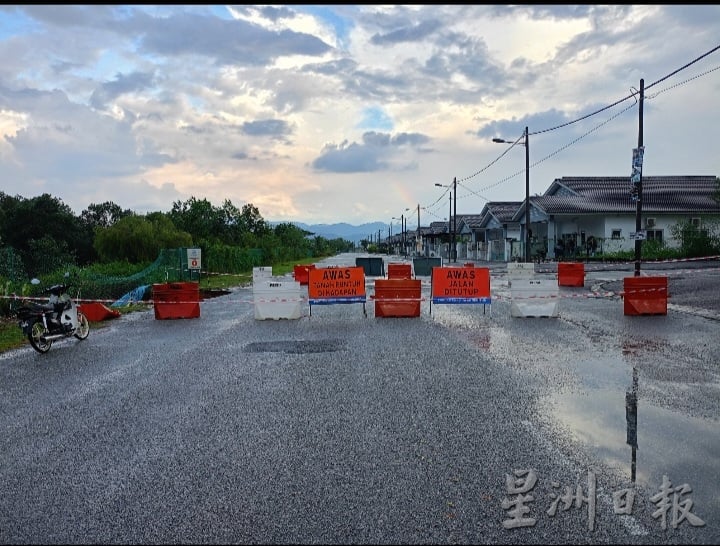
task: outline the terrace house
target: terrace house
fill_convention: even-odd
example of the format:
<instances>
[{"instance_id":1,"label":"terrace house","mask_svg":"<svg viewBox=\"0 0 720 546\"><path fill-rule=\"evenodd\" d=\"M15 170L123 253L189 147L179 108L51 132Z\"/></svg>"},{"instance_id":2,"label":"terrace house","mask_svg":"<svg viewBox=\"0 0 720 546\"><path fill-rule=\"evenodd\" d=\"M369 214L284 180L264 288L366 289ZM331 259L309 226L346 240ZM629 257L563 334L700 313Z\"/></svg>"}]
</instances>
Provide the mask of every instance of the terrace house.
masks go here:
<instances>
[{"instance_id":1,"label":"terrace house","mask_svg":"<svg viewBox=\"0 0 720 546\"><path fill-rule=\"evenodd\" d=\"M530 197L530 225L531 257L555 258L557 253L576 255L580 253L625 250L633 250L635 242L637 204L631 197L629 176L614 177L565 177L554 180L544 194ZM672 237L672 227L681 222L689 222L701 228L704 222L720 221L720 203L715 198L718 188L715 176L644 176L642 182L641 230L647 240L659 240L670 246L678 246L680 242ZM525 203L488 203L483 210L482 226L485 230L486 260L514 260L524 255L523 243L525 236Z\"/></svg>"}]
</instances>

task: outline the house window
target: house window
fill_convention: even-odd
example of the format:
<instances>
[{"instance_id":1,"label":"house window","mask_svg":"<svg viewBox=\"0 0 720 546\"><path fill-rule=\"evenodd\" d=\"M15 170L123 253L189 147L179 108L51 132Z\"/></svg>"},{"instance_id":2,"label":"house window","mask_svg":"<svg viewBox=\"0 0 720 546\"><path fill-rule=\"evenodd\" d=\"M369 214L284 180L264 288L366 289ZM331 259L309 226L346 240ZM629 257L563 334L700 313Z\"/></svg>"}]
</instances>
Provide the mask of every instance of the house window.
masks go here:
<instances>
[{"instance_id":1,"label":"house window","mask_svg":"<svg viewBox=\"0 0 720 546\"><path fill-rule=\"evenodd\" d=\"M611 239L620 239L621 237L621 229L612 229L611 232Z\"/></svg>"},{"instance_id":2,"label":"house window","mask_svg":"<svg viewBox=\"0 0 720 546\"><path fill-rule=\"evenodd\" d=\"M652 229L648 229L646 232L646 239L649 240L655 240L661 243L662 243L663 239L663 230L657 229L658 230Z\"/></svg>"},{"instance_id":3,"label":"house window","mask_svg":"<svg viewBox=\"0 0 720 546\"><path fill-rule=\"evenodd\" d=\"M697 228L699 228L701 225L701 220L698 216L697 218L691 218L690 221L691 225Z\"/></svg>"}]
</instances>

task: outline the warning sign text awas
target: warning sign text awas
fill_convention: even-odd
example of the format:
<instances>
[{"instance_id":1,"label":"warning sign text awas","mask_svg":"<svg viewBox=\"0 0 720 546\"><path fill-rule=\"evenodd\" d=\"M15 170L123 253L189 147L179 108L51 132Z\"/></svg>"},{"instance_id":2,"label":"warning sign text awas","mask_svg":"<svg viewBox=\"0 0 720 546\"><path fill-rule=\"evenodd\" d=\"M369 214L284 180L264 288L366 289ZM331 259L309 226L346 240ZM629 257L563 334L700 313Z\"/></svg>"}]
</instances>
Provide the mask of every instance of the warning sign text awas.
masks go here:
<instances>
[{"instance_id":1,"label":"warning sign text awas","mask_svg":"<svg viewBox=\"0 0 720 546\"><path fill-rule=\"evenodd\" d=\"M490 277L489 268L465 267L432 267L432 303L474 303L491 304L490 289Z\"/></svg>"},{"instance_id":2,"label":"warning sign text awas","mask_svg":"<svg viewBox=\"0 0 720 546\"><path fill-rule=\"evenodd\" d=\"M364 267L359 266L355 267L334 267L309 269L308 297L311 304L348 303L364 303L366 300Z\"/></svg>"}]
</instances>

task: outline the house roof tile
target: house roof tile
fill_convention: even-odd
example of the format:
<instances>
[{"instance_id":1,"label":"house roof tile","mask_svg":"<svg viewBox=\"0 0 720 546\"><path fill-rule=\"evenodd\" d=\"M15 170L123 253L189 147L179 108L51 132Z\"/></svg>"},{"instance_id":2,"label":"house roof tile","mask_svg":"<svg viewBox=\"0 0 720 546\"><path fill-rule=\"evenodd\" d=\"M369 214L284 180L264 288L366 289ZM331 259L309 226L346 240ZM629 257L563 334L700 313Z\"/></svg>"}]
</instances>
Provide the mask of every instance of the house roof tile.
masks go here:
<instances>
[{"instance_id":1,"label":"house roof tile","mask_svg":"<svg viewBox=\"0 0 720 546\"><path fill-rule=\"evenodd\" d=\"M630 194L631 184L629 177L564 177L553 182L544 195L531 197L531 202L551 214L627 212L635 211L637 207ZM647 176L642 178L642 210L648 212L720 212L720 204L712 198L716 188L716 176Z\"/></svg>"}]
</instances>

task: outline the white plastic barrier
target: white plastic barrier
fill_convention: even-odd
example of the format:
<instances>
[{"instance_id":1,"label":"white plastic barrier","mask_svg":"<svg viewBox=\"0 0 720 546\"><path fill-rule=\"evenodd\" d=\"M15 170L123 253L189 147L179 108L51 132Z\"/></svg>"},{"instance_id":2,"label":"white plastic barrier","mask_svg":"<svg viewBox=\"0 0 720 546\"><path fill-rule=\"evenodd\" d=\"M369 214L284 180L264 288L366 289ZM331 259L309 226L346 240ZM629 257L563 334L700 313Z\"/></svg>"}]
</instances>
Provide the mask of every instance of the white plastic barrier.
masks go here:
<instances>
[{"instance_id":1,"label":"white plastic barrier","mask_svg":"<svg viewBox=\"0 0 720 546\"><path fill-rule=\"evenodd\" d=\"M305 291L298 281L276 278L260 280L253 284L253 292L255 319L259 320L274 319L299 319L302 315L301 303L304 299Z\"/></svg>"},{"instance_id":2,"label":"white plastic barrier","mask_svg":"<svg viewBox=\"0 0 720 546\"><path fill-rule=\"evenodd\" d=\"M554 279L515 279L511 281L510 289L511 299L511 317L559 317L558 304L559 297L557 281Z\"/></svg>"},{"instance_id":3,"label":"white plastic barrier","mask_svg":"<svg viewBox=\"0 0 720 546\"><path fill-rule=\"evenodd\" d=\"M267 280L272 277L272 266L261 266L259 267L253 267L253 277L252 275L253 284L263 280Z\"/></svg>"},{"instance_id":4,"label":"white plastic barrier","mask_svg":"<svg viewBox=\"0 0 720 546\"><path fill-rule=\"evenodd\" d=\"M507 265L507 275L509 280L516 279L532 279L535 274L535 266L534 262L522 262L518 263L514 262L509 262Z\"/></svg>"}]
</instances>

